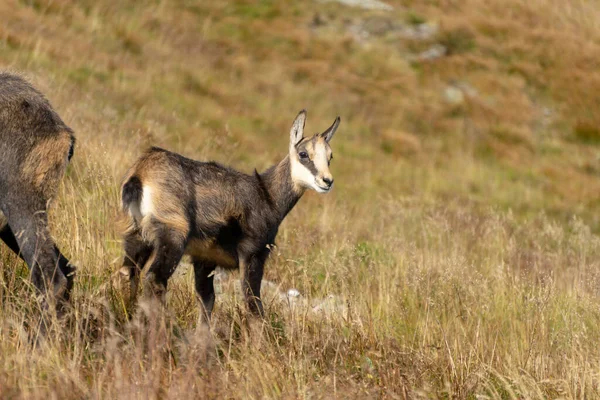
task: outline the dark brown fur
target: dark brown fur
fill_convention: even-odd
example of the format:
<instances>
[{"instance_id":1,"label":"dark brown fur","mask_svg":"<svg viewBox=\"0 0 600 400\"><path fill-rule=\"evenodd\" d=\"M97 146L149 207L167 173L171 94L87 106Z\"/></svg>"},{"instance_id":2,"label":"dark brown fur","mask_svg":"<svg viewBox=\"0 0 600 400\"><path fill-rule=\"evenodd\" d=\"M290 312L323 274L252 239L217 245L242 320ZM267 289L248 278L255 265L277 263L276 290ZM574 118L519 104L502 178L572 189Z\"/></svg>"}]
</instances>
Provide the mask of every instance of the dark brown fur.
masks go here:
<instances>
[{"instance_id":1,"label":"dark brown fur","mask_svg":"<svg viewBox=\"0 0 600 400\"><path fill-rule=\"evenodd\" d=\"M184 254L190 254L194 265L196 290L206 312L200 314L204 322L208 320L214 304L213 271L218 266L225 268L240 268L242 272L242 286L250 310L256 314L263 315L260 291L264 265L281 223L306 190L292 181L290 155L263 173L246 174L213 162L199 162L169 151L154 147L145 153L126 174L122 188L123 210L129 223L124 239L125 254L123 273L130 277L132 297L134 301L141 269L148 265L144 286L144 295L164 299L168 280ZM308 142L297 143L303 151ZM308 141L324 140L318 135Z\"/></svg>"},{"instance_id":2,"label":"dark brown fur","mask_svg":"<svg viewBox=\"0 0 600 400\"><path fill-rule=\"evenodd\" d=\"M60 252L53 241L48 230L47 207L55 195L73 152L74 142L73 132L61 119L44 96L22 78L13 74L0 72L0 238L16 253L26 261L31 270L32 281L41 293L51 292L58 300L68 299L73 282L74 269Z\"/></svg>"}]
</instances>

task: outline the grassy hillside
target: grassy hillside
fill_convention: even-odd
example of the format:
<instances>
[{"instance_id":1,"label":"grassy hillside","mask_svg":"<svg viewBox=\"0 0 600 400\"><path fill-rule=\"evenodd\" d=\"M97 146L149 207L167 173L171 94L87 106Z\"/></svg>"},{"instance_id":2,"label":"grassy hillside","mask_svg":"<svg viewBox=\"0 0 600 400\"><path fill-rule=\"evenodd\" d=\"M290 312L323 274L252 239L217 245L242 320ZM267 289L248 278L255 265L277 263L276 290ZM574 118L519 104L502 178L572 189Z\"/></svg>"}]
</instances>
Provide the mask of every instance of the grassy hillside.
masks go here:
<instances>
[{"instance_id":1,"label":"grassy hillside","mask_svg":"<svg viewBox=\"0 0 600 400\"><path fill-rule=\"evenodd\" d=\"M389 1L392 10L369 10L333 2L243 1L140 1L8 0L0 3L0 68L21 72L45 92L65 121L77 132L77 150L51 214L52 230L61 248L79 267L71 312L43 349L32 350L27 335L38 311L25 265L0 245L0 398L86 398L559 398L600 398L600 216L597 212L600 189L600 3L581 0L469 0ZM264 325L247 317L241 298L233 293L237 274L223 278L210 333L196 330L197 308L191 273L184 264L170 286L168 315L150 313L151 324L128 323L118 273L122 254L116 221L120 178L136 157L149 145L163 146L193 158L216 160L248 172L267 168L286 154L290 123L301 108L308 108L307 132L323 130L340 114L343 122L333 142L335 189L325 197L308 192L282 225L265 277L283 292L296 287L303 297L294 303L270 291L265 304L270 318Z\"/></svg>"}]
</instances>

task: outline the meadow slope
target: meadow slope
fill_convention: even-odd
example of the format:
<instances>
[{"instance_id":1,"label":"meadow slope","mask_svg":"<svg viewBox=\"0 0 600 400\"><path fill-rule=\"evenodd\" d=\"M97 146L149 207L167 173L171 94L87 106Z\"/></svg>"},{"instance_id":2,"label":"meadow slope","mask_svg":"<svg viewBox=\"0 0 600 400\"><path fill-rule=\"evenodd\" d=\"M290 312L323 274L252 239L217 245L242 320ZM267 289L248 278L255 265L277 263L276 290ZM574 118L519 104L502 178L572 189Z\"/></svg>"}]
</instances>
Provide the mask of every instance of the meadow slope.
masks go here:
<instances>
[{"instance_id":1,"label":"meadow slope","mask_svg":"<svg viewBox=\"0 0 600 400\"><path fill-rule=\"evenodd\" d=\"M42 349L31 349L29 338L38 310L26 266L3 245L0 249L0 398L459 398L527 399L600 397L600 201L600 3L586 0L469 0L389 1L392 10L368 10L332 2L241 1L142 0L138 1L8 0L0 2L0 69L22 72L47 95L62 117L76 131L77 149L51 213L52 232L64 253L79 267L71 311ZM335 189L327 196L307 193L283 224L264 276L284 291L295 287L306 301L293 306L274 295L265 301L269 319L263 324L249 318L235 288L236 273L223 279L223 294L217 299L211 333L196 330L197 308L191 273L183 264L169 288L168 314L148 313L148 325L128 321L118 275L122 254L117 223L119 180L136 157L150 144L165 147L197 159L218 161L248 172L264 170L286 154L290 123L301 108L308 108L307 132L326 128L337 114L343 121L333 141ZM332 310L312 308L316 299L331 299Z\"/></svg>"}]
</instances>

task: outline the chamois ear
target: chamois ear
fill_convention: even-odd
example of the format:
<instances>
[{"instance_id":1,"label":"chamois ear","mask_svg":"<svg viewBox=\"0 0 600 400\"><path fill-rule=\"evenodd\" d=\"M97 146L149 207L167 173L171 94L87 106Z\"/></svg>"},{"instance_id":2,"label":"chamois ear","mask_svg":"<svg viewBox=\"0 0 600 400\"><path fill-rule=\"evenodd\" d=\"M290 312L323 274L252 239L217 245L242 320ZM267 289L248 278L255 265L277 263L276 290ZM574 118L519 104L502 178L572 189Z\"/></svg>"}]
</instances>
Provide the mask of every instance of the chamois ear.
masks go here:
<instances>
[{"instance_id":1,"label":"chamois ear","mask_svg":"<svg viewBox=\"0 0 600 400\"><path fill-rule=\"evenodd\" d=\"M290 131L290 148L294 147L302 140L306 118L306 110L301 110L294 121Z\"/></svg>"},{"instance_id":2,"label":"chamois ear","mask_svg":"<svg viewBox=\"0 0 600 400\"><path fill-rule=\"evenodd\" d=\"M338 116L330 127L321 134L321 138L322 136L324 138L327 143L331 140L339 125L341 120L339 116Z\"/></svg>"}]
</instances>

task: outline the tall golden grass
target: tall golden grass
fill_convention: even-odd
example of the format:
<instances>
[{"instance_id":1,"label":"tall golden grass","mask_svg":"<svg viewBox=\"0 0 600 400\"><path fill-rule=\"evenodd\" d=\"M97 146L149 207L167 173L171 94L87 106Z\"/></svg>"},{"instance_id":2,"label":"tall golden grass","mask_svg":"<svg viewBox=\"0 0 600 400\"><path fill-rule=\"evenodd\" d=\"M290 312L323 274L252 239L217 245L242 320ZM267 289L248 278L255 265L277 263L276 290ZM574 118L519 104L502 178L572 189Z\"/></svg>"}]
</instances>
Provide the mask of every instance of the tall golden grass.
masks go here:
<instances>
[{"instance_id":1,"label":"tall golden grass","mask_svg":"<svg viewBox=\"0 0 600 400\"><path fill-rule=\"evenodd\" d=\"M52 230L61 248L79 267L71 311L39 348L31 345L38 308L25 265L0 245L0 398L460 398L527 399L600 397L600 248L598 215L600 122L599 5L592 1L518 0L395 2L393 12L366 11L329 2L250 2L9 0L0 4L0 67L22 72L44 91L79 138L75 155L52 211ZM322 129L339 113L343 125L333 141L335 190L325 197L308 192L281 227L277 248L266 266L266 278L284 290L296 287L306 301L290 302L266 295L267 321L249 318L234 288L236 273L223 280L210 332L196 328L197 308L191 273L184 263L169 287L168 309L162 313L140 305L145 322L127 317L117 273L122 255L116 224L119 179L134 159L149 145L164 146L194 158L216 160L248 172L268 167L286 153L289 126L298 109L308 108L308 131ZM438 32L425 40L400 39L386 31L358 41L350 29L367 21L436 25ZM449 54L436 60L416 61L412 56L438 43L445 45ZM447 87L461 87L465 98L457 102L444 98ZM317 299L331 299L330 308L313 310Z\"/></svg>"}]
</instances>

